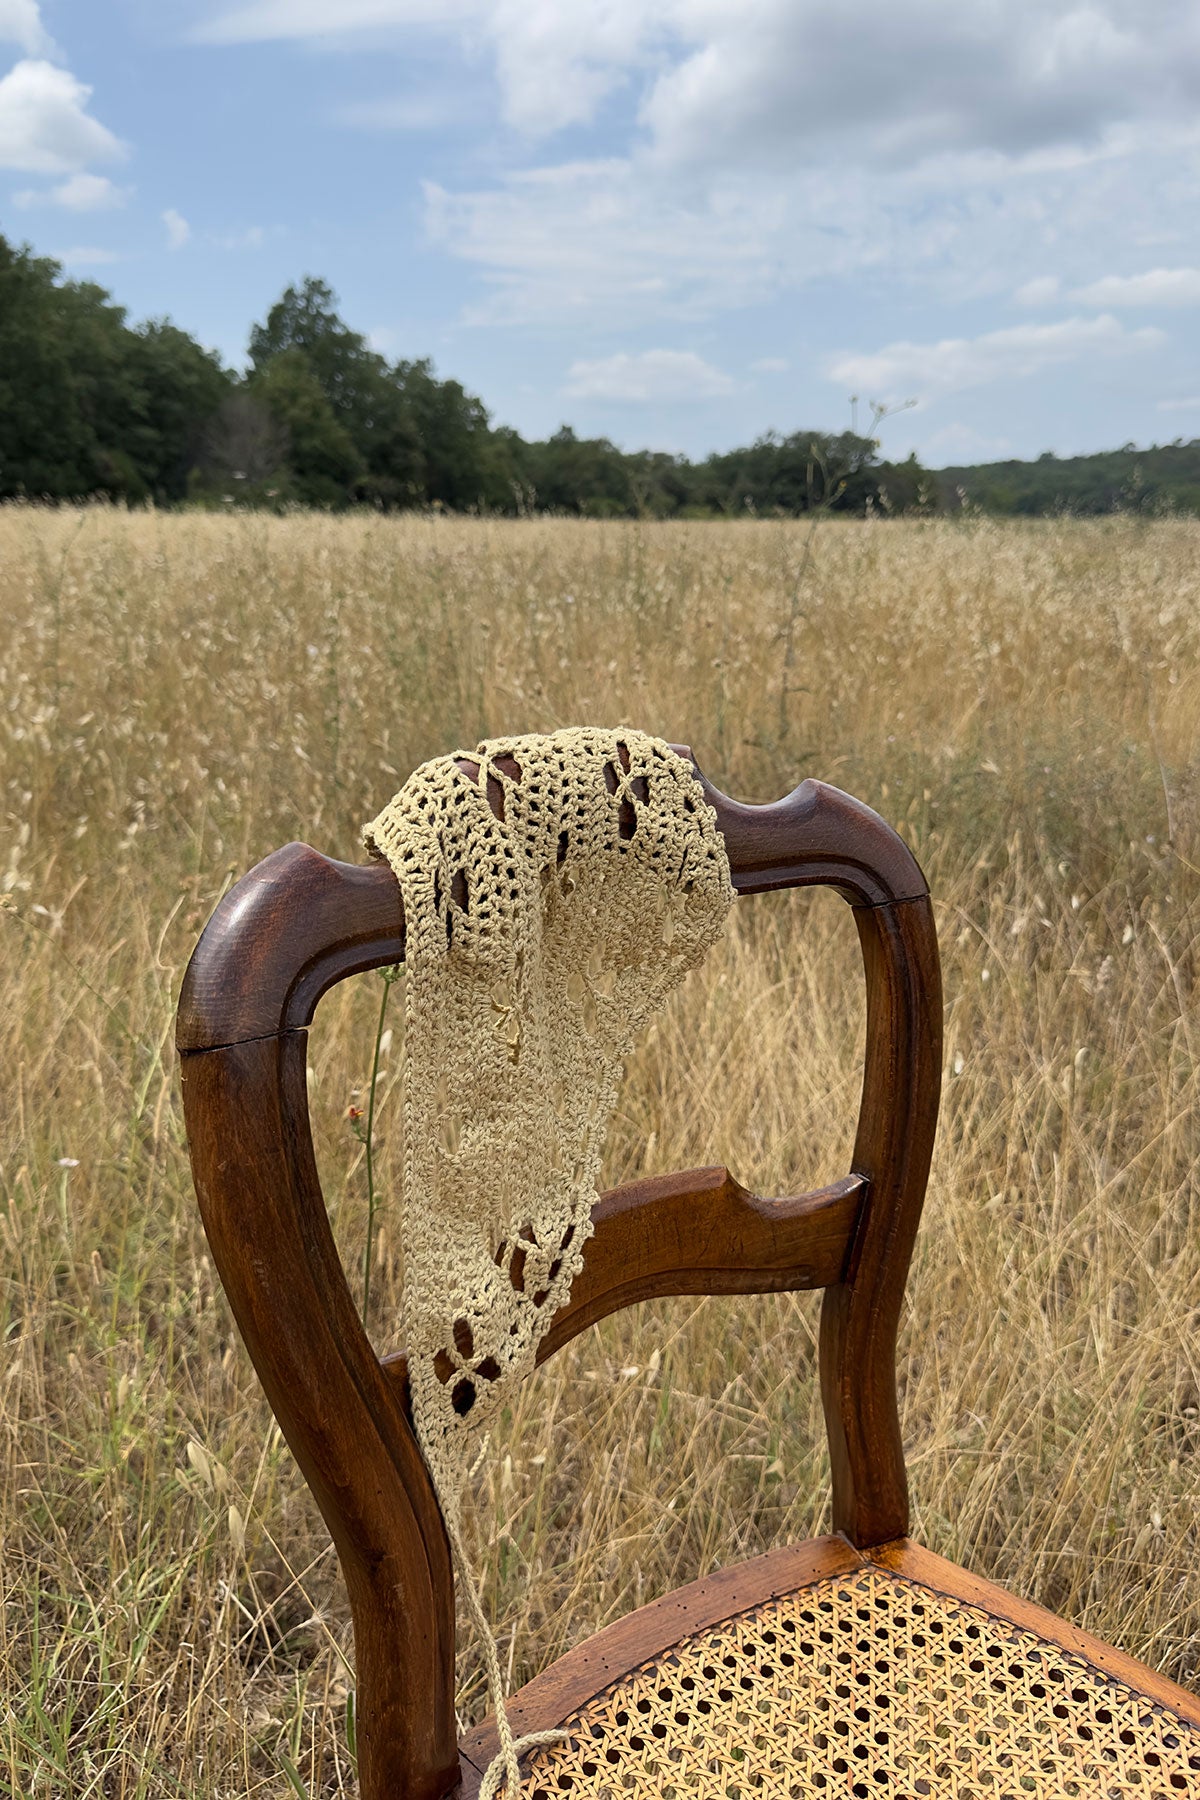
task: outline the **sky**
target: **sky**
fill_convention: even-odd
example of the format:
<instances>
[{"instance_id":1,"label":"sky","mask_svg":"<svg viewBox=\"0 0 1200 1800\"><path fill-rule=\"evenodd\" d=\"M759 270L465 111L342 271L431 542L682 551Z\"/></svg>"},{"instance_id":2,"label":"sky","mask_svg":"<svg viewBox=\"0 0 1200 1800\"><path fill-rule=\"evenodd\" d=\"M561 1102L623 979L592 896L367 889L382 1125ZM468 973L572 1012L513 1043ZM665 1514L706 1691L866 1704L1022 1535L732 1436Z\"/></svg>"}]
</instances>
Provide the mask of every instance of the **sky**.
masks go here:
<instances>
[{"instance_id":1,"label":"sky","mask_svg":"<svg viewBox=\"0 0 1200 1800\"><path fill-rule=\"evenodd\" d=\"M883 453L939 465L1200 437L1200 5L1191 0L863 0L840 6L817 0L0 0L0 232L105 285L134 318L168 316L241 367L249 330L289 282L319 274L338 291L342 316L391 359L424 356L483 398L495 420L540 438L564 423L622 444L704 455L776 430L866 428L877 405Z\"/></svg>"}]
</instances>

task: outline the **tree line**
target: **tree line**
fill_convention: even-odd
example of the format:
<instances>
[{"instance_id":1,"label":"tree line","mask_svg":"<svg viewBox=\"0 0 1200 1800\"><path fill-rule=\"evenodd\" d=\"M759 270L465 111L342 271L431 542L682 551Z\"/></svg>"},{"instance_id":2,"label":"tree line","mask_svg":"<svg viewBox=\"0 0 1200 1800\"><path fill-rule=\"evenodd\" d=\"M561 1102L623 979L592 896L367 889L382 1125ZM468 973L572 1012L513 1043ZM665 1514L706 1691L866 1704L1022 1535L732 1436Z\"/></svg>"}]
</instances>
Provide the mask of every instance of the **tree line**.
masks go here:
<instances>
[{"instance_id":1,"label":"tree line","mask_svg":"<svg viewBox=\"0 0 1200 1800\"><path fill-rule=\"evenodd\" d=\"M484 403L455 381L439 379L429 358L389 361L341 319L331 287L312 276L288 289L250 332L246 371L236 372L167 319L134 324L99 283L65 279L58 263L0 237L0 498L69 500L95 495L129 503L380 508L653 517L796 516L816 510L893 513L971 505L998 511L1110 510L1163 503L1200 511L1200 444L1105 457L928 472L912 457L897 464L881 460L878 440L855 432L768 432L751 445L696 461L662 452L621 450L605 438L582 438L566 425L543 442L492 422Z\"/></svg>"},{"instance_id":2,"label":"tree line","mask_svg":"<svg viewBox=\"0 0 1200 1800\"><path fill-rule=\"evenodd\" d=\"M539 443L492 422L482 401L455 381L438 378L429 359L389 361L341 319L330 286L312 277L287 290L250 333L247 369L240 375L168 320L134 324L97 282L64 279L59 264L0 238L0 498L74 499L93 495L129 502L378 507L653 516L803 512L815 507L904 509L917 503L926 477L914 460L894 468L880 461L876 442L853 433L769 434L751 446L697 462L660 452L624 452L604 438L580 438L568 425Z\"/></svg>"},{"instance_id":3,"label":"tree line","mask_svg":"<svg viewBox=\"0 0 1200 1800\"><path fill-rule=\"evenodd\" d=\"M1117 450L1061 459L1048 452L1031 461L1016 460L939 470L935 477L939 510L952 513L968 507L999 516L1097 516L1121 512L1157 516L1173 513L1192 515L1200 513L1200 440L1177 439L1172 444L1141 449L1129 442Z\"/></svg>"}]
</instances>

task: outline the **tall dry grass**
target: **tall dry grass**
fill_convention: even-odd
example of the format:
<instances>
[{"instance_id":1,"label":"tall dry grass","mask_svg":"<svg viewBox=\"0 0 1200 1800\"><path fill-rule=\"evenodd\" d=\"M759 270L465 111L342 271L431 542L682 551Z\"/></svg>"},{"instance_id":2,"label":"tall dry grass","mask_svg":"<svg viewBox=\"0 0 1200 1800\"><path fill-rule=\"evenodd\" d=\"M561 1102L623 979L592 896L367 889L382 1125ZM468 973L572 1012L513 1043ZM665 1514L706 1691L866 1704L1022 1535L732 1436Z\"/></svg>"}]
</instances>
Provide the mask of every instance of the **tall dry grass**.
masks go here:
<instances>
[{"instance_id":1,"label":"tall dry grass","mask_svg":"<svg viewBox=\"0 0 1200 1800\"><path fill-rule=\"evenodd\" d=\"M0 514L0 886L0 1127L3 1131L0 1408L0 1792L23 1796L230 1796L353 1792L348 1617L330 1549L230 1323L192 1203L171 1049L172 1004L196 933L227 883L292 836L354 857L357 828L416 762L496 730L621 720L690 742L718 786L764 800L814 773L861 794L908 834L935 888L947 977L947 1095L899 1360L917 1527L924 1540L1191 1682L1200 1666L1200 1238L1197 965L1200 888L1200 526L1191 523L821 524L669 525L168 517L13 510ZM612 1616L716 1565L828 1524L826 1463L814 1380L814 1297L649 1306L593 1330L526 1387L484 1465L474 1527L500 1643L515 1683ZM660 1023L632 1066L608 1155L611 1177L720 1158L765 1192L843 1173L852 1133L862 1021L852 924L832 897L790 895L739 904L727 940ZM366 1172L345 1113L366 1082L379 978L361 978L324 1002L311 1038L313 1119L331 1210L352 1271L364 1243ZM394 1342L399 1283L392 1211L384 1205L371 1319L380 1347ZM401 1009L393 1003L380 1133L385 1192L395 1192ZM470 1653L461 1660L464 1720L483 1699Z\"/></svg>"}]
</instances>

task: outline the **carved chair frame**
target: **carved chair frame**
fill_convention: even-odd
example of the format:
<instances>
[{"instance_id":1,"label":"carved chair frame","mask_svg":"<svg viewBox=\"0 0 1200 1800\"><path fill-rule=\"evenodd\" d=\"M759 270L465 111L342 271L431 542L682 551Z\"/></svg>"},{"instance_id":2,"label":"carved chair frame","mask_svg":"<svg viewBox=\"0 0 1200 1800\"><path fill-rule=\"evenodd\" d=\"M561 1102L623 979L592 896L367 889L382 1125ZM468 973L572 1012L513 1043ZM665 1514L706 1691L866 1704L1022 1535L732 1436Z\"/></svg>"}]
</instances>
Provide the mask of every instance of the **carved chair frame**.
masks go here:
<instances>
[{"instance_id":1,"label":"carved chair frame","mask_svg":"<svg viewBox=\"0 0 1200 1800\"><path fill-rule=\"evenodd\" d=\"M479 1759L455 1741L454 1602L450 1555L439 1508L411 1427L403 1357L377 1357L360 1322L332 1236L313 1153L306 1076L307 1032L320 997L344 977L404 960L404 921L397 883L387 866L338 863L295 843L262 861L222 899L187 969L176 1028L194 1180L206 1229L232 1309L277 1419L329 1526L348 1588L356 1643L358 1769L363 1800L430 1800L477 1785ZM634 1181L599 1198L583 1269L538 1351L540 1363L594 1321L633 1302L665 1295L824 1289L819 1348L820 1383L831 1454L836 1555L868 1552L907 1535L908 1493L897 1407L895 1348L902 1295L927 1181L939 1102L942 1004L935 928L925 879L903 839L869 808L834 788L810 779L777 804L750 807L721 795L700 775L725 840L737 894L827 884L852 905L866 976L867 1018L862 1100L849 1173L807 1196L773 1199L750 1195L721 1167ZM733 1570L698 1585L700 1612L711 1611L737 1578ZM785 1562L818 1547L773 1553Z\"/></svg>"}]
</instances>

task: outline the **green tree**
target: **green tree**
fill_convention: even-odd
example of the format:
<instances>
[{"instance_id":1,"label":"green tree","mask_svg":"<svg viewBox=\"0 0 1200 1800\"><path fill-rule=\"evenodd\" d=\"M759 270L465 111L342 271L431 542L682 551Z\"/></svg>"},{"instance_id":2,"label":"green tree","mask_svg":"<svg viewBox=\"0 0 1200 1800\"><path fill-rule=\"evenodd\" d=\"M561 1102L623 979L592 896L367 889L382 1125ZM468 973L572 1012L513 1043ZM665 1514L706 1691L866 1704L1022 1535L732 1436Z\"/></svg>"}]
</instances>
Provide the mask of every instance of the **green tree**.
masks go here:
<instances>
[{"instance_id":1,"label":"green tree","mask_svg":"<svg viewBox=\"0 0 1200 1800\"><path fill-rule=\"evenodd\" d=\"M636 511L635 497L630 485L626 457L608 439L580 439L571 427L564 425L545 442L529 446L528 466L538 509L596 516L617 516Z\"/></svg>"},{"instance_id":2,"label":"green tree","mask_svg":"<svg viewBox=\"0 0 1200 1800\"><path fill-rule=\"evenodd\" d=\"M363 409L362 385L384 367L383 359L369 349L364 338L346 326L336 311L336 295L328 283L309 275L298 288L290 285L270 309L265 324L252 326L249 344L250 365L254 375L261 376L273 360L287 352L302 352L333 409L340 414L353 415Z\"/></svg>"},{"instance_id":3,"label":"green tree","mask_svg":"<svg viewBox=\"0 0 1200 1800\"><path fill-rule=\"evenodd\" d=\"M100 492L120 499L181 499L204 424L229 389L230 379L214 356L166 320L129 329L123 309L96 283L62 281L60 265L0 239L0 496L22 494L60 499Z\"/></svg>"},{"instance_id":4,"label":"green tree","mask_svg":"<svg viewBox=\"0 0 1200 1800\"><path fill-rule=\"evenodd\" d=\"M251 398L263 404L286 433L291 493L304 504L322 507L343 506L363 473L363 460L351 434L338 417L303 350L291 349L274 355L250 380L247 391Z\"/></svg>"},{"instance_id":5,"label":"green tree","mask_svg":"<svg viewBox=\"0 0 1200 1800\"><path fill-rule=\"evenodd\" d=\"M118 339L125 319L121 309L107 305L107 296L94 284L58 284L60 265L0 240L0 493L58 498L85 494L114 482L118 454L112 449L129 411L130 396L120 392Z\"/></svg>"},{"instance_id":6,"label":"green tree","mask_svg":"<svg viewBox=\"0 0 1200 1800\"><path fill-rule=\"evenodd\" d=\"M859 512L879 497L877 441L850 433L833 434L799 430L785 437L769 431L749 446L709 458L696 471L696 491L711 510L738 514L748 511L796 516L820 507Z\"/></svg>"},{"instance_id":7,"label":"green tree","mask_svg":"<svg viewBox=\"0 0 1200 1800\"><path fill-rule=\"evenodd\" d=\"M122 309L96 283L65 281L57 264L0 240L0 493L63 498L92 493L171 504L189 493L236 493L253 503L292 499L326 508L364 502L386 508L435 504L454 510L557 511L596 516L771 513L794 516L815 508L904 510L924 503L929 483L916 461L882 466L875 438L814 432L768 433L753 444L697 463L660 452L624 452L605 438L584 439L566 425L543 443L527 443L512 429L493 426L483 402L454 380L441 380L427 357L390 363L340 317L333 288L311 275L285 291L250 335L250 371L240 383L185 332L163 319L131 328ZM997 470L985 491L1014 510L1040 510L1051 493L1082 511L1195 503L1198 469L1194 451L1172 448L1062 464L1055 459Z\"/></svg>"},{"instance_id":8,"label":"green tree","mask_svg":"<svg viewBox=\"0 0 1200 1800\"><path fill-rule=\"evenodd\" d=\"M325 397L339 426L347 433L359 456L352 478L362 497L378 499L387 504L410 504L423 498L420 448L415 426L385 359L369 347L364 337L346 325L336 310L336 294L325 281L309 276L297 287L291 285L271 308L264 324L253 326L250 338L251 386L263 378L280 357L302 358ZM357 497L348 490L342 500Z\"/></svg>"},{"instance_id":9,"label":"green tree","mask_svg":"<svg viewBox=\"0 0 1200 1800\"><path fill-rule=\"evenodd\" d=\"M203 348L188 334L165 319L145 323L127 334L126 350L138 416L131 424L130 451L148 489L158 502L177 502L187 495L189 474L198 457L205 429L233 390L233 379L216 354Z\"/></svg>"},{"instance_id":10,"label":"green tree","mask_svg":"<svg viewBox=\"0 0 1200 1800\"><path fill-rule=\"evenodd\" d=\"M512 510L513 499L504 456L496 454L486 407L456 381L438 381L429 358L395 365L392 375L419 448L421 476L425 500L458 510L485 507Z\"/></svg>"}]
</instances>

